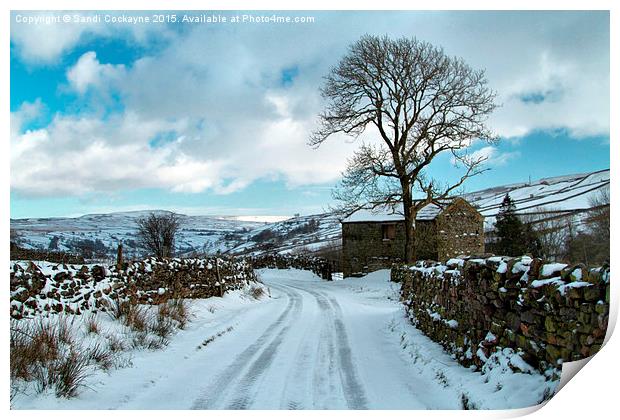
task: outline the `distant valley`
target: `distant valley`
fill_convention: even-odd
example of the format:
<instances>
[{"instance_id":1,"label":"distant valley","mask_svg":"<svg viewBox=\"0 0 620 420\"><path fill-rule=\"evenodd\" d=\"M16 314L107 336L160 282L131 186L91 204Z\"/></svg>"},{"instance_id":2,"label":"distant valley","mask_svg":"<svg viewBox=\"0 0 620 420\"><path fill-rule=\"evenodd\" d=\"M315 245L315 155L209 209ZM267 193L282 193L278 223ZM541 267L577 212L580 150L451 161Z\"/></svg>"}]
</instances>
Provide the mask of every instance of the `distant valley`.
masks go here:
<instances>
[{"instance_id":1,"label":"distant valley","mask_svg":"<svg viewBox=\"0 0 620 420\"><path fill-rule=\"evenodd\" d=\"M233 254L254 254L268 252L314 251L321 248L340 246L340 215L333 213L322 213L313 215L297 216L282 220L280 216L191 216L181 215L182 225L177 241L177 253L184 256L216 253ZM46 249L77 253L88 247L98 259L113 258L119 243L123 244L126 256L130 258L141 256L135 240L136 220L147 215L151 211L136 211L104 214L95 214L72 218L43 218L11 219L11 230L16 233L20 246L33 249ZM478 207L485 218L485 229L491 231L502 200L508 192L515 203L520 214L552 215L572 215L579 224L581 215L585 215L590 207L590 201L601 189L609 186L610 170L603 170L590 173L560 176L528 182L499 186L465 194L465 198Z\"/></svg>"}]
</instances>

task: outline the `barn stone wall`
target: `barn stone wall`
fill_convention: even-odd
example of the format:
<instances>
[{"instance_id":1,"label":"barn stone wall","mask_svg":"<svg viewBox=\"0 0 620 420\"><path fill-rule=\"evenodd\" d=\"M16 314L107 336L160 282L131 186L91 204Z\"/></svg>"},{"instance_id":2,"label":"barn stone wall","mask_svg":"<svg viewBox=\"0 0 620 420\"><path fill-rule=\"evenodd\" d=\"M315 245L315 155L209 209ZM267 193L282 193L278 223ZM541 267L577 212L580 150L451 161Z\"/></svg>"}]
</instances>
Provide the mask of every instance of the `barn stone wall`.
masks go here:
<instances>
[{"instance_id":1,"label":"barn stone wall","mask_svg":"<svg viewBox=\"0 0 620 420\"><path fill-rule=\"evenodd\" d=\"M486 259L452 260L445 265L421 263L415 266L395 265L391 272L392 281L401 282L401 298L411 321L424 333L452 353L464 365L482 367L491 354L509 348L515 351L532 366L542 372L557 371L565 361L575 361L595 354L602 346L607 329L609 313L609 266L589 269L583 265L545 264L541 259L523 258L492 257Z\"/></svg>"},{"instance_id":2,"label":"barn stone wall","mask_svg":"<svg viewBox=\"0 0 620 420\"><path fill-rule=\"evenodd\" d=\"M461 201L457 201L448 209L439 215L436 220L437 228L437 261L446 261L451 258L466 255L480 255L484 253L484 233L483 218L478 212L465 202Z\"/></svg>"},{"instance_id":3,"label":"barn stone wall","mask_svg":"<svg viewBox=\"0 0 620 420\"><path fill-rule=\"evenodd\" d=\"M462 199L457 199L446 208L433 220L416 220L416 229L415 246L418 259L428 259L444 261L457 256L474 255L478 256L484 254L484 229L483 224L484 218L470 205ZM389 268L391 264L403 260L405 248L405 228L404 221L396 222L380 222L348 222L342 223L343 263L343 273L345 277L369 272L384 268ZM383 240L382 229L383 224L396 224L396 237L392 240Z\"/></svg>"},{"instance_id":4,"label":"barn stone wall","mask_svg":"<svg viewBox=\"0 0 620 420\"><path fill-rule=\"evenodd\" d=\"M346 277L365 273L383 268L389 268L393 262L402 261L405 245L405 227L404 222L355 222L355 223L342 223L343 261L343 275ZM383 240L382 224L395 224L395 238L391 240Z\"/></svg>"}]
</instances>

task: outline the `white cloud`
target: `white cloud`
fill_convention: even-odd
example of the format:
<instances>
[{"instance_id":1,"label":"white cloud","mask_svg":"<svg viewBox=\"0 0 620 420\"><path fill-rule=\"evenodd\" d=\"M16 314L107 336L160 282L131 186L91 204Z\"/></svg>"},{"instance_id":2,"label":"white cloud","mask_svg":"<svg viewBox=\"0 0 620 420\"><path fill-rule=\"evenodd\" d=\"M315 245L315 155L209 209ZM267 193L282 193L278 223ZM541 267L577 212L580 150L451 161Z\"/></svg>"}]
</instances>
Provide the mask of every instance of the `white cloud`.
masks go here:
<instances>
[{"instance_id":1,"label":"white cloud","mask_svg":"<svg viewBox=\"0 0 620 420\"><path fill-rule=\"evenodd\" d=\"M493 146L486 146L471 153L471 157L474 159L484 158L484 166L491 166L496 167L505 165L510 160L519 156L520 152L517 151L513 152L500 152L497 147Z\"/></svg>"},{"instance_id":2,"label":"white cloud","mask_svg":"<svg viewBox=\"0 0 620 420\"><path fill-rule=\"evenodd\" d=\"M122 78L125 73L125 66L121 64L117 65L105 64L100 63L94 51L90 51L81 55L76 64L67 71L67 78L71 87L79 93L84 93L90 87L109 89L109 84Z\"/></svg>"},{"instance_id":3,"label":"white cloud","mask_svg":"<svg viewBox=\"0 0 620 420\"><path fill-rule=\"evenodd\" d=\"M30 63L48 64L53 63L68 49L76 45L84 33L91 33L100 34L106 32L105 28L90 24L79 25L77 24L36 24L16 23L16 17L19 15L38 16L42 18L53 15L51 13L29 13L13 14L11 26L11 41L15 44L17 52L21 58Z\"/></svg>"},{"instance_id":4,"label":"white cloud","mask_svg":"<svg viewBox=\"0 0 620 420\"><path fill-rule=\"evenodd\" d=\"M57 116L48 127L19 134L11 137L11 186L17 191L25 194L46 196L61 195L77 195L92 192L114 191L127 188L155 186L170 188L176 187L180 179L161 178L165 170L172 170L180 164L174 157L176 145L174 141L161 148L151 149L148 142L158 133L167 130L179 130L183 128L183 123L166 124L158 121L143 120L131 113L105 121L93 117L73 117Z\"/></svg>"},{"instance_id":5,"label":"white cloud","mask_svg":"<svg viewBox=\"0 0 620 420\"><path fill-rule=\"evenodd\" d=\"M240 143L220 144L218 154L211 154L208 147L200 153L193 153L183 138L178 137L157 146L152 146L152 140L162 133L174 133L190 131L187 120L166 121L144 119L132 112L103 121L96 117L77 117L57 116L47 128L11 135L11 186L14 191L33 196L76 195L97 192L112 192L128 188L155 187L173 191L194 193L210 189L223 194L240 190L256 179L263 177L283 177L292 186L326 182L335 179L339 174L343 147L353 147L343 142L335 143L335 147L313 151L305 144L308 127L286 118L265 124L253 133L251 146L239 147Z\"/></svg>"},{"instance_id":6,"label":"white cloud","mask_svg":"<svg viewBox=\"0 0 620 420\"><path fill-rule=\"evenodd\" d=\"M196 26L176 35L164 34L166 45L125 66L101 63L93 50L82 55L66 72L70 87L82 95L90 90L103 94L118 93L123 105L123 112L112 117L58 115L47 128L28 133L12 130L12 189L30 194L72 194L128 188L157 187L186 192L212 190L222 193L237 191L259 178L284 179L291 187L336 181L348 157L356 147L343 136L331 139L316 151L305 144L323 104L318 92L323 77L344 53L346 46L364 33L415 36L444 47L448 54L461 56L475 68L486 68L490 85L498 91L502 105L489 122L502 137L522 136L535 130L565 129L574 136L609 134L609 29L600 13L508 13L395 13L385 20L369 14L323 13L314 26L244 26L237 29ZM48 28L46 32L25 34L23 28L12 24L12 38L21 57L51 61L84 40L84 34L116 37L107 26L85 27L78 33L58 34ZM503 165L518 152L502 153L492 146L478 150L495 165ZM137 25L123 36L146 44L153 35L147 27ZM284 87L281 82L282 70L294 67L299 71L293 82ZM166 139L154 146L149 142L161 135ZM23 111L11 114L12 121L22 118ZM52 47L45 45L55 36L60 41ZM524 100L529 94L540 98L535 101Z\"/></svg>"},{"instance_id":7,"label":"white cloud","mask_svg":"<svg viewBox=\"0 0 620 420\"><path fill-rule=\"evenodd\" d=\"M41 114L44 108L44 106L39 97L33 102L23 102L18 109L10 114L10 123L11 137L17 136L23 129L25 124L37 119Z\"/></svg>"},{"instance_id":8,"label":"white cloud","mask_svg":"<svg viewBox=\"0 0 620 420\"><path fill-rule=\"evenodd\" d=\"M53 11L13 11L11 15L11 41L15 46L15 52L23 60L31 65L54 65L71 49L95 37L105 37L111 39L125 39L140 45L148 44L155 36L159 39L170 39L174 37L174 32L164 25L145 24L141 25L120 25L108 24L104 22L88 21L77 23L72 21L67 23L61 20L66 15L72 20L77 16L85 17L98 15L103 16L102 12L90 11L67 12ZM142 13L129 11L119 12L108 11L104 14L115 15L135 15ZM38 19L37 23L26 23L28 19ZM54 17L61 18L59 22L52 20Z\"/></svg>"}]
</instances>

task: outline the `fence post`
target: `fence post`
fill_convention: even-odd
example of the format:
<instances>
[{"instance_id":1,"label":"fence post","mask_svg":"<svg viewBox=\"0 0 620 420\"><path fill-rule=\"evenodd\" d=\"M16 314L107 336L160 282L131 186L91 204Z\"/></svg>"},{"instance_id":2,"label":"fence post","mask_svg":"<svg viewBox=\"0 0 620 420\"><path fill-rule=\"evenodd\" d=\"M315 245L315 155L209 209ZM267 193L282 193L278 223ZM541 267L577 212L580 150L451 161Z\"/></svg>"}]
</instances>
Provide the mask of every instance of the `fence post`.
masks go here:
<instances>
[{"instance_id":1,"label":"fence post","mask_svg":"<svg viewBox=\"0 0 620 420\"><path fill-rule=\"evenodd\" d=\"M117 248L117 255L116 264L117 268L119 271L122 270L123 262L123 249L122 244L119 243L118 247Z\"/></svg>"},{"instance_id":2,"label":"fence post","mask_svg":"<svg viewBox=\"0 0 620 420\"><path fill-rule=\"evenodd\" d=\"M223 297L223 289L220 275L219 266L219 261L218 257L215 257L216 278L216 279L219 286L220 297Z\"/></svg>"}]
</instances>

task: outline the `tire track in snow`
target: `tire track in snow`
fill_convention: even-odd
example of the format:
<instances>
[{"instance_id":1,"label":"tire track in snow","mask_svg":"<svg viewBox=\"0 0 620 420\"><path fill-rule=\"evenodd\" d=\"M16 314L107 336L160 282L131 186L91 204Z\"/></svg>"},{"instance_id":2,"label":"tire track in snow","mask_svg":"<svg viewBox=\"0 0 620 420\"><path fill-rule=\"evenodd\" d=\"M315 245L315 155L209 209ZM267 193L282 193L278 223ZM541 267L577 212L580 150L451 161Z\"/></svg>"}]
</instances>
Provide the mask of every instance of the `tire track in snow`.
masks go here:
<instances>
[{"instance_id":1,"label":"tire track in snow","mask_svg":"<svg viewBox=\"0 0 620 420\"><path fill-rule=\"evenodd\" d=\"M335 404L329 404L328 401L333 398L338 392L339 377L337 378L335 374L337 370L336 365L336 354L333 333L333 329L328 325L323 325L319 341L317 344L317 367L314 372L313 379L313 402L314 408L327 409L333 408Z\"/></svg>"},{"instance_id":2,"label":"tire track in snow","mask_svg":"<svg viewBox=\"0 0 620 420\"><path fill-rule=\"evenodd\" d=\"M347 331L342 319L343 315L341 307L333 297L327 297L336 314L334 321L337 343L338 341L339 369L342 380L346 398L350 409L367 409L367 400L364 389L358 378L357 370L353 362L351 348L349 344Z\"/></svg>"},{"instance_id":3,"label":"tire track in snow","mask_svg":"<svg viewBox=\"0 0 620 420\"><path fill-rule=\"evenodd\" d=\"M304 399L311 390L316 391L315 381L315 377L326 371L323 367L319 365L322 361L319 351L321 347L321 343L327 343L326 327L327 319L324 315L329 308L326 302L320 302L314 295L309 293L314 297L320 309L320 321L321 326L320 333L318 340L312 335L306 334L302 339L297 349L295 356L295 362L285 380L284 387L281 395L280 408L292 410L307 409L315 408L316 404L313 404L309 407L304 407ZM308 290L288 284L286 285L308 293ZM303 384L308 385L308 381L312 390L304 389ZM314 372L313 381L308 380L312 372ZM313 355L315 355L314 364L312 363ZM316 397L312 402L316 402ZM331 359L333 364L333 356ZM318 344L316 347L312 346Z\"/></svg>"},{"instance_id":4,"label":"tire track in snow","mask_svg":"<svg viewBox=\"0 0 620 420\"><path fill-rule=\"evenodd\" d=\"M321 309L325 311L333 322L335 334L331 334L331 340L335 340L337 345L338 369L342 385L344 396L347 402L349 409L367 409L367 397L358 375L353 359L346 328L342 319L343 315L341 307L335 298L323 294L312 290L290 285L290 287L305 291L314 296ZM334 345L331 341L332 350Z\"/></svg>"},{"instance_id":5,"label":"tire track in snow","mask_svg":"<svg viewBox=\"0 0 620 420\"><path fill-rule=\"evenodd\" d=\"M226 408L233 410L246 409L252 405L255 395L251 395L251 391L257 381L271 365L277 353L278 348L288 333L292 325L292 321L290 319L287 325L283 327L250 366L247 372L240 380L235 390L232 395L236 396L234 400L229 403ZM295 302L294 313L298 315L302 312L303 301L302 297L299 293L293 292L298 298ZM279 286L287 287L281 284Z\"/></svg>"},{"instance_id":6,"label":"tire track in snow","mask_svg":"<svg viewBox=\"0 0 620 420\"><path fill-rule=\"evenodd\" d=\"M307 408L317 409L326 408L333 408L333 404L329 404L326 402L342 392L339 386L340 378L336 376L337 369L336 362L335 340L333 336L333 316L332 309L327 300L323 296L298 286L289 284L288 286L308 293L313 296L319 308L321 316L321 324L319 337L315 347L315 361L316 365L309 368L313 371L312 378L312 406ZM298 398L288 385L292 382L297 382L300 377L305 373L302 366L297 365L287 379L281 402L281 408L288 409L292 405L298 409Z\"/></svg>"},{"instance_id":7,"label":"tire track in snow","mask_svg":"<svg viewBox=\"0 0 620 420\"><path fill-rule=\"evenodd\" d=\"M277 319L266 328L264 333L252 344L245 349L217 378L211 386L203 392L203 397L196 399L191 409L208 409L217 404L220 398L233 382L241 373L245 366L249 364L257 353L264 347L275 349L281 340L281 336L288 330L289 325L286 326L279 332L274 340L267 344L268 340L275 334L275 330L282 325L291 314L293 312L298 314L301 310L302 304L302 296L298 293L284 287L270 285L275 289L280 291L287 295L289 300L287 306ZM267 362L271 363L272 360L268 360L262 359L262 363ZM268 354L263 351L259 357ZM272 344L277 341L275 348Z\"/></svg>"}]
</instances>

